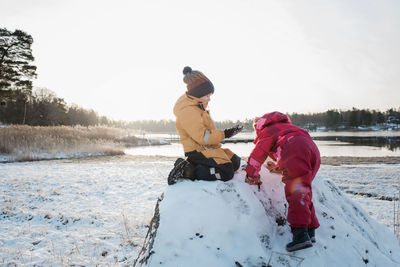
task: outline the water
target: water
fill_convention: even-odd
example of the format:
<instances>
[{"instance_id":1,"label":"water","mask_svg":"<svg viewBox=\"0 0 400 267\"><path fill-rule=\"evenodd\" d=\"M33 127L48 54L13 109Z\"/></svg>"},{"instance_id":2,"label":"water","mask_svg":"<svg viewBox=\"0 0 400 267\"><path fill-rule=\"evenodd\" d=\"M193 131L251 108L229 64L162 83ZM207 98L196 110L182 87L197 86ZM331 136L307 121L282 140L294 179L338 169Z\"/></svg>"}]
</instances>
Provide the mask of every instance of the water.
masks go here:
<instances>
[{"instance_id":1,"label":"water","mask_svg":"<svg viewBox=\"0 0 400 267\"><path fill-rule=\"evenodd\" d=\"M366 131L364 132L312 132L311 135L314 139L319 149L322 156L330 157L337 156L360 157L375 157L400 156L400 131ZM154 155L174 157L182 157L184 154L181 144L173 142L171 145L129 148L125 152L131 155ZM228 148L241 157L248 157L254 147L253 143L227 143L222 146ZM236 139L254 139L254 133L242 133L234 137ZM148 138L157 138L170 139L172 135L164 134L158 134L156 135L147 135Z\"/></svg>"}]
</instances>

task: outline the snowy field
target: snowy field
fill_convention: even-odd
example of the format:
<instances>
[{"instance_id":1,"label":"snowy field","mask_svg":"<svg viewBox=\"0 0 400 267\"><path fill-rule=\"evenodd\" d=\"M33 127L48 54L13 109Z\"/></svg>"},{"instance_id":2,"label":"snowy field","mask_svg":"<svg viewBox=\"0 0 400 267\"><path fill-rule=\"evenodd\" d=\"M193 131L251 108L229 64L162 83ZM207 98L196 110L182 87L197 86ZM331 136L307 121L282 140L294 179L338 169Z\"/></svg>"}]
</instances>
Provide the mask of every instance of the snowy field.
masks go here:
<instances>
[{"instance_id":1,"label":"snowy field","mask_svg":"<svg viewBox=\"0 0 400 267\"><path fill-rule=\"evenodd\" d=\"M173 162L168 160L137 160L127 157L106 157L97 159L79 160L65 160L2 164L0 168L0 265L10 263L48 266L66 264L77 264L90 265L99 264L132 263L147 230L146 226L151 218L157 198L166 186L165 178Z\"/></svg>"},{"instance_id":2,"label":"snowy field","mask_svg":"<svg viewBox=\"0 0 400 267\"><path fill-rule=\"evenodd\" d=\"M400 174L399 175L400 164L375 164L367 165L363 165L344 165L338 166L322 165L317 175L319 179L331 180L343 191L349 194L349 197L360 204L369 214L373 218L393 229L393 223L394 201L387 201L387 199L393 199L398 200L399 196ZM399 204L396 200L396 206Z\"/></svg>"},{"instance_id":3,"label":"snowy field","mask_svg":"<svg viewBox=\"0 0 400 267\"><path fill-rule=\"evenodd\" d=\"M159 157L115 156L77 160L58 160L34 162L0 164L0 266L26 265L53 266L79 264L86 266L132 264L140 249L158 197L167 188L166 179L175 158ZM344 191L353 192L348 195L362 206L371 216L392 229L393 219L393 201L379 200L381 196L388 197L397 196L399 188L399 165L353 165L335 166L323 165L318 175L318 179L330 179ZM355 192L369 194L373 197L354 195Z\"/></svg>"}]
</instances>

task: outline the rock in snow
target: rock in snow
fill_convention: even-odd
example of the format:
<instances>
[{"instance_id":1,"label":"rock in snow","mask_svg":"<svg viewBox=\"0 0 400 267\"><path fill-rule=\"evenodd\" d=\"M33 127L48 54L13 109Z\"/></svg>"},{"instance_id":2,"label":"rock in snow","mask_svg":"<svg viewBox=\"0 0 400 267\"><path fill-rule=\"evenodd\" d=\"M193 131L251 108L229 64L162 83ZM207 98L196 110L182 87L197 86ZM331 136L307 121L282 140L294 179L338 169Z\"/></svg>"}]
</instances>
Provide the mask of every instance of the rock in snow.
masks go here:
<instances>
[{"instance_id":1,"label":"rock in snow","mask_svg":"<svg viewBox=\"0 0 400 267\"><path fill-rule=\"evenodd\" d=\"M394 266L400 266L400 245L394 234L385 226L370 218L365 211L341 192L332 182L316 179L313 184L313 200L317 215L321 225L316 232L317 242L310 248L293 252L287 252L284 247L292 239L289 224L285 221L287 205L284 195L284 185L279 174L270 174L263 166L261 177L263 183L259 192L256 186L250 186L244 182L245 171L241 170L237 172L232 180L227 182L183 181L167 188L166 192L159 199L144 245L135 262L135 266L216 266L220 267L245 266Z\"/></svg>"}]
</instances>

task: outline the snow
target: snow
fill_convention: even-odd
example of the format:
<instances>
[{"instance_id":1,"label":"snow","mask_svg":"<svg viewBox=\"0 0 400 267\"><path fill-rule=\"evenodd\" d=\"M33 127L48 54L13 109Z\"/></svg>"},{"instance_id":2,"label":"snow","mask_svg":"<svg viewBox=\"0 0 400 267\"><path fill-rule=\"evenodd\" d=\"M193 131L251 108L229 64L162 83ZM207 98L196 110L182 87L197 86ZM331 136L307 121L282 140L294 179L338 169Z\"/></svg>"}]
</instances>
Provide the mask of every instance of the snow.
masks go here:
<instances>
[{"instance_id":1,"label":"snow","mask_svg":"<svg viewBox=\"0 0 400 267\"><path fill-rule=\"evenodd\" d=\"M101 265L132 265L137 257L147 231L158 197L165 191L165 200L179 202L180 198L187 207L198 207L200 196L202 202L211 204L212 199L218 200L212 206L212 222L219 221L219 216L225 215L227 210L237 213L224 216L221 220L225 225L248 223L248 229L258 229L257 234L269 234L270 245L275 250L271 259L271 253L264 253L263 258L272 262L279 258L287 259L287 253L282 249L290 238L287 227L275 227L272 219L266 219L258 200L254 195L254 188L243 183L240 178L228 183L214 182L187 182L168 187L165 180L175 159L150 156L115 156L106 157L0 164L0 266L14 265L43 266L83 265L88 266ZM330 189L323 180L330 180L345 190L376 193L378 195L392 195L384 192L394 192L390 180L398 177L399 165L378 165L321 166L316 182L317 188ZM376 226L380 238L388 231L393 233L393 202L351 194L344 203L341 197L330 206L320 206L319 212L324 211L336 221L335 210L336 205L347 207L354 214L352 204L370 220L360 207L348 199L353 199L373 217L383 224ZM223 248L234 250L241 245L229 245L228 241L220 239L212 231L202 227L189 229L183 228L202 250L212 239L219 246L222 255ZM324 242L328 249L335 245L334 240L322 240L322 235L330 234L328 224L317 231L317 244L311 251ZM283 207L277 194L273 201L276 210L270 213L281 212ZM253 231L249 237L243 233L236 237L235 242L242 240L252 240L256 238ZM358 241L363 241L358 252L366 258L366 253L361 250L371 244L357 237ZM178 215L177 211L175 221L188 221L184 212ZM319 214L320 222L327 223L331 222ZM235 235L235 232L221 232L225 235ZM364 190L364 185L372 184L368 190ZM305 255L296 252L292 254L301 257ZM232 190L240 193L240 200ZM373 248L368 254L371 261ZM179 187L190 191L180 192ZM343 232L344 227L334 227ZM360 255L352 255L358 260ZM244 266L250 266L243 262L239 262ZM277 186L276 193L282 190ZM370 233L367 223L365 229ZM307 266L304 261L300 266ZM278 235L283 231L283 236ZM224 213L218 213L223 209ZM320 255L326 255L319 251Z\"/></svg>"},{"instance_id":2,"label":"snow","mask_svg":"<svg viewBox=\"0 0 400 267\"><path fill-rule=\"evenodd\" d=\"M362 206L363 209L366 210L371 217L386 225L393 230L393 217L394 205L393 201L384 201L387 200L396 200L396 205L398 204L399 196L400 177L398 173L400 168L398 164L371 164L367 165L346 165L336 166L322 165L318 173L318 178L333 181L343 192L350 194L350 198Z\"/></svg>"},{"instance_id":3,"label":"snow","mask_svg":"<svg viewBox=\"0 0 400 267\"><path fill-rule=\"evenodd\" d=\"M286 252L285 245L291 241L290 228L288 224L280 225L276 222L286 214L286 201L284 197L284 186L279 175L271 174L264 168L261 173L263 184L260 193L255 186L250 186L244 182L245 171L239 170L232 181L225 182L184 181L167 188L160 206L160 222L149 259L143 266L236 266L298 266L363 266L367 264L373 266L400 266L400 247L397 239L389 229L368 216L361 207L344 195L332 182L316 179L313 184L314 203L321 226L316 232L317 241L312 248L290 253Z\"/></svg>"},{"instance_id":4,"label":"snow","mask_svg":"<svg viewBox=\"0 0 400 267\"><path fill-rule=\"evenodd\" d=\"M4 154L0 154L0 163L6 162L10 162L14 160L13 159L11 156Z\"/></svg>"},{"instance_id":5,"label":"snow","mask_svg":"<svg viewBox=\"0 0 400 267\"><path fill-rule=\"evenodd\" d=\"M394 164L357 164L351 165L332 166L322 165L318 172L318 176L324 179L329 179L335 182L336 185L345 192L350 193L356 193L362 195L367 195L382 199L398 199L400 181L400 177L398 174L399 166Z\"/></svg>"},{"instance_id":6,"label":"snow","mask_svg":"<svg viewBox=\"0 0 400 267\"><path fill-rule=\"evenodd\" d=\"M52 266L75 264L80 265L127 264L132 263L137 254L136 247L140 244L147 230L146 226L150 220L155 202L166 186L165 177L173 163L171 161L135 160L125 157L108 157L100 159L67 160L1 164L0 171L0 264Z\"/></svg>"}]
</instances>

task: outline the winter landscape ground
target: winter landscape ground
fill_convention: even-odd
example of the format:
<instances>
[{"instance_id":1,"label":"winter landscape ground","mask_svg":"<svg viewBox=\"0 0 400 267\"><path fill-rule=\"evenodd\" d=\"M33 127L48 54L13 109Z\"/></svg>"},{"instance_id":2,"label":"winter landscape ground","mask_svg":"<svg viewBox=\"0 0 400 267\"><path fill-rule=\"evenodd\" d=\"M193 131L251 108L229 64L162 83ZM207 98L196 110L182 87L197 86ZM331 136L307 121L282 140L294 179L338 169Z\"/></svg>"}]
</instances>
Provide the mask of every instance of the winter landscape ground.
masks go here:
<instances>
[{"instance_id":1,"label":"winter landscape ground","mask_svg":"<svg viewBox=\"0 0 400 267\"><path fill-rule=\"evenodd\" d=\"M103 265L118 265L133 264L141 247L158 198L167 189L166 178L176 157L134 156L119 156L0 164L0 265L9 266L29 265L43 266L82 265L88 266ZM375 219L393 232L393 201L378 200L383 197L392 197L398 195L398 177L399 164L364 164L336 166L323 164L316 179L330 180L343 190ZM360 192L364 195L353 195Z\"/></svg>"}]
</instances>

